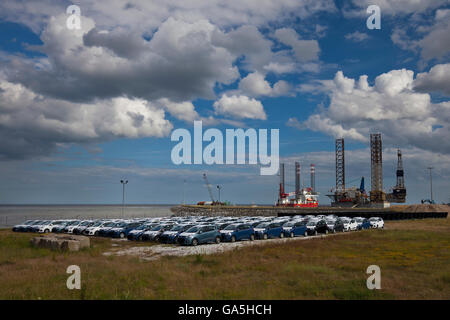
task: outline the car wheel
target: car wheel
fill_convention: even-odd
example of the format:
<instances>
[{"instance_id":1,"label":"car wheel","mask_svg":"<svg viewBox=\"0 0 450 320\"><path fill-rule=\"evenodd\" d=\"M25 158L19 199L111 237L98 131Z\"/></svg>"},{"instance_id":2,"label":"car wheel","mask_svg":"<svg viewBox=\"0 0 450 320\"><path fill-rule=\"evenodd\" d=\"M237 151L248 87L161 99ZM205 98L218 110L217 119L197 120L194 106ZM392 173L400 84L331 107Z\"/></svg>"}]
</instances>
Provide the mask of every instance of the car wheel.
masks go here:
<instances>
[{"instance_id":1,"label":"car wheel","mask_svg":"<svg viewBox=\"0 0 450 320\"><path fill-rule=\"evenodd\" d=\"M215 240L216 245L217 244L220 244L221 241L219 236L217 236Z\"/></svg>"},{"instance_id":2,"label":"car wheel","mask_svg":"<svg viewBox=\"0 0 450 320\"><path fill-rule=\"evenodd\" d=\"M43 233L47 233L51 232L47 229L43 231L45 232Z\"/></svg>"},{"instance_id":3,"label":"car wheel","mask_svg":"<svg viewBox=\"0 0 450 320\"><path fill-rule=\"evenodd\" d=\"M97 230L94 234L94 236L98 236L99 234L99 232Z\"/></svg>"},{"instance_id":4,"label":"car wheel","mask_svg":"<svg viewBox=\"0 0 450 320\"><path fill-rule=\"evenodd\" d=\"M327 228L325 231L325 234L328 234L329 232Z\"/></svg>"},{"instance_id":5,"label":"car wheel","mask_svg":"<svg viewBox=\"0 0 450 320\"><path fill-rule=\"evenodd\" d=\"M318 233L316 229L314 232L315 237L316 236L317 236Z\"/></svg>"},{"instance_id":6,"label":"car wheel","mask_svg":"<svg viewBox=\"0 0 450 320\"><path fill-rule=\"evenodd\" d=\"M268 238L267 234L264 234L263 237L264 240L267 240Z\"/></svg>"},{"instance_id":7,"label":"car wheel","mask_svg":"<svg viewBox=\"0 0 450 320\"><path fill-rule=\"evenodd\" d=\"M294 238L294 233L292 232L290 232L290 237L293 238Z\"/></svg>"},{"instance_id":8,"label":"car wheel","mask_svg":"<svg viewBox=\"0 0 450 320\"><path fill-rule=\"evenodd\" d=\"M198 240L197 239L193 239L192 241L192 245L195 246L199 245L198 244Z\"/></svg>"},{"instance_id":9,"label":"car wheel","mask_svg":"<svg viewBox=\"0 0 450 320\"><path fill-rule=\"evenodd\" d=\"M236 237L234 236L231 237L231 242L235 242L236 241Z\"/></svg>"},{"instance_id":10,"label":"car wheel","mask_svg":"<svg viewBox=\"0 0 450 320\"><path fill-rule=\"evenodd\" d=\"M124 239L122 238L125 238L125 234L123 233L124 232L120 233L119 237L120 235L120 238Z\"/></svg>"},{"instance_id":11,"label":"car wheel","mask_svg":"<svg viewBox=\"0 0 450 320\"><path fill-rule=\"evenodd\" d=\"M307 237L308 236L308 232L306 230L304 233L304 237Z\"/></svg>"},{"instance_id":12,"label":"car wheel","mask_svg":"<svg viewBox=\"0 0 450 320\"><path fill-rule=\"evenodd\" d=\"M280 238L284 238L284 233L283 232L280 234Z\"/></svg>"},{"instance_id":13,"label":"car wheel","mask_svg":"<svg viewBox=\"0 0 450 320\"><path fill-rule=\"evenodd\" d=\"M255 240L255 236L252 234L251 233L250 240L253 241Z\"/></svg>"},{"instance_id":14,"label":"car wheel","mask_svg":"<svg viewBox=\"0 0 450 320\"><path fill-rule=\"evenodd\" d=\"M336 231L333 227L332 233L336 233Z\"/></svg>"}]
</instances>

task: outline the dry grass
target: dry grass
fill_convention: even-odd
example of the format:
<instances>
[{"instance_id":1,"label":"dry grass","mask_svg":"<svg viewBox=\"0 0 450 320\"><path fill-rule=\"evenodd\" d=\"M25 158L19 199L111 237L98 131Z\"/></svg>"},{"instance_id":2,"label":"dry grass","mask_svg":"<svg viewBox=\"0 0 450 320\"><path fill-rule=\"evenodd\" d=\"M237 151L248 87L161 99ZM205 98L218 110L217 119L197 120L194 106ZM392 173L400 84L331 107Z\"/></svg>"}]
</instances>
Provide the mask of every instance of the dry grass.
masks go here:
<instances>
[{"instance_id":1,"label":"dry grass","mask_svg":"<svg viewBox=\"0 0 450 320\"><path fill-rule=\"evenodd\" d=\"M92 248L77 253L63 253L29 247L28 240L32 235L0 230L0 299L313 299L450 299L450 219L430 219L428 220L386 222L386 230L371 230L346 234L342 236L251 247L210 256L165 257L157 261L144 262L132 257L103 256L102 252L111 249L111 239L92 239ZM65 270L71 264L80 265L82 273L82 290L68 290L65 285L67 277ZM372 264L380 265L382 274L381 290L367 290L366 285L366 267ZM123 246L137 245L129 242L113 242Z\"/></svg>"}]
</instances>

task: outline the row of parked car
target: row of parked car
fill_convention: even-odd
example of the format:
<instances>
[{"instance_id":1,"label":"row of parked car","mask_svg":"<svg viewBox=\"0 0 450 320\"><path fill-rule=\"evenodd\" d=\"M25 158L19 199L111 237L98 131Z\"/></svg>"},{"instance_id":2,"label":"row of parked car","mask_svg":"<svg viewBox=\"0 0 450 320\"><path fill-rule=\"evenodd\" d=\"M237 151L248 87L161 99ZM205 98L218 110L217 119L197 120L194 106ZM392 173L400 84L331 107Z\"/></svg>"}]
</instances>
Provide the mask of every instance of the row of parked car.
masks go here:
<instances>
[{"instance_id":1,"label":"row of parked car","mask_svg":"<svg viewBox=\"0 0 450 320\"><path fill-rule=\"evenodd\" d=\"M211 217L197 216L127 219L74 220L29 220L13 227L13 231L20 232L61 233L118 238L124 238L135 241L154 241L166 243L195 246L204 243L233 242L243 240L248 240L291 237L306 236L339 232L344 232L374 228L384 228L384 221L378 217L365 218L361 217L350 218L331 215L323 216L299 216L289 217Z\"/></svg>"}]
</instances>

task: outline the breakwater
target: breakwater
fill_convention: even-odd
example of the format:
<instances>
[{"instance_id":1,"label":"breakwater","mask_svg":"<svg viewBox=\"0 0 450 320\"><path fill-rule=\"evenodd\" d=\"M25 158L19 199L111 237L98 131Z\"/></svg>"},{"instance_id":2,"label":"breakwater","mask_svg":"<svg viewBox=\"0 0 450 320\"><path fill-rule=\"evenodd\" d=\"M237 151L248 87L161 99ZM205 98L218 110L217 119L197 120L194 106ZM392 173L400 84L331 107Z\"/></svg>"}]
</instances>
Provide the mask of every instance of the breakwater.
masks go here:
<instances>
[{"instance_id":1,"label":"breakwater","mask_svg":"<svg viewBox=\"0 0 450 320\"><path fill-rule=\"evenodd\" d=\"M380 217L386 220L421 219L428 218L446 218L449 213L444 211L422 212L407 212L399 210L372 208L347 208L331 207L303 208L285 207L263 206L211 206L189 205L181 205L170 208L171 212L178 216L190 216L194 215L205 216L282 216L305 215L329 215L333 214L337 216L358 217L356 216L367 217Z\"/></svg>"}]
</instances>

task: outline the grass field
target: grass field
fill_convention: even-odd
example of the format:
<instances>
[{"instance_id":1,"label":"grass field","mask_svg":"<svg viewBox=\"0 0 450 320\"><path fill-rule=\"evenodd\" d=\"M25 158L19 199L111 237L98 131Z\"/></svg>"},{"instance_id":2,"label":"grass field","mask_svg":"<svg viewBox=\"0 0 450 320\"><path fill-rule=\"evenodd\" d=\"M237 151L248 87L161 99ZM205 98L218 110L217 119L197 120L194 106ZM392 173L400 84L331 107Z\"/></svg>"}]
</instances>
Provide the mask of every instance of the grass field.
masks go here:
<instances>
[{"instance_id":1,"label":"grass field","mask_svg":"<svg viewBox=\"0 0 450 320\"><path fill-rule=\"evenodd\" d=\"M179 257L164 257L156 261L140 261L137 257L119 256L105 257L102 253L112 248L111 239L91 239L91 248L79 252L67 253L29 247L29 238L34 235L16 233L6 230L0 231L0 299L450 299L450 219L429 219L386 222L386 230L370 230L345 234L340 236L259 246L252 246L220 254ZM81 268L82 290L67 290L66 285L66 268L73 263ZM381 267L381 290L368 290L366 286L366 268L373 264ZM113 242L123 246L150 245L128 242Z\"/></svg>"}]
</instances>

